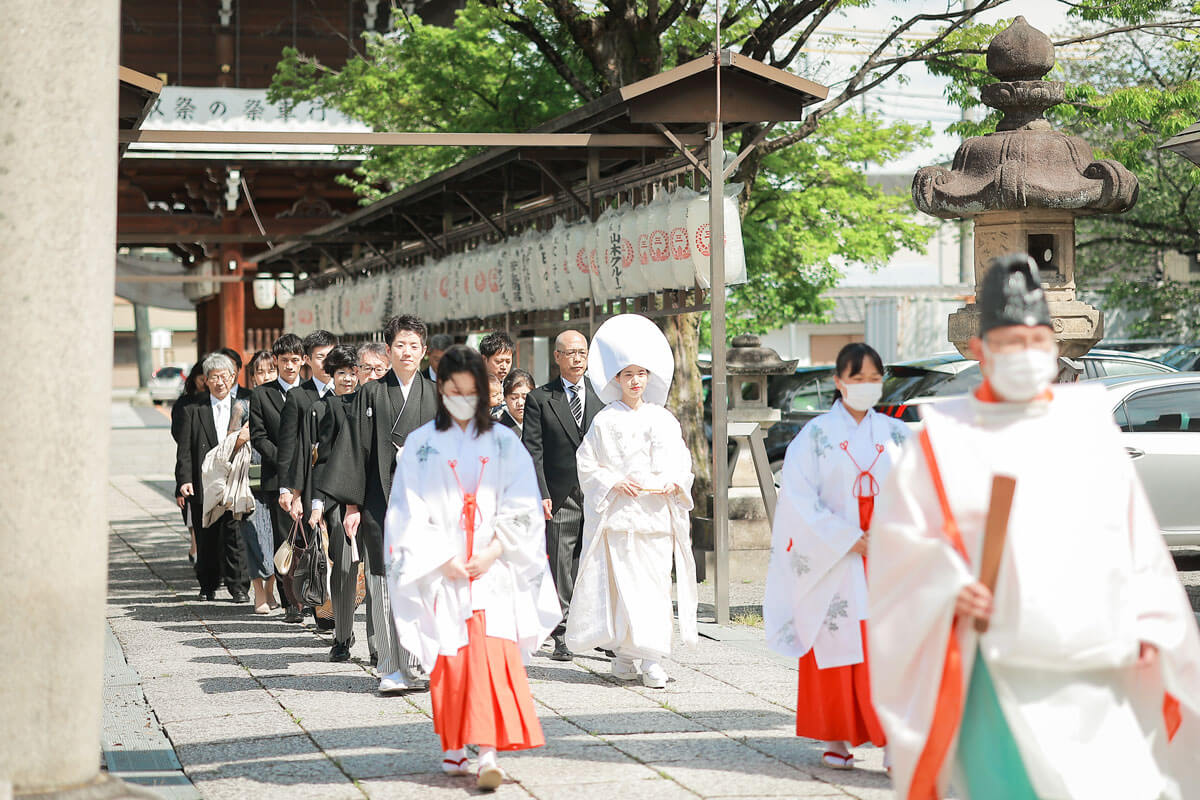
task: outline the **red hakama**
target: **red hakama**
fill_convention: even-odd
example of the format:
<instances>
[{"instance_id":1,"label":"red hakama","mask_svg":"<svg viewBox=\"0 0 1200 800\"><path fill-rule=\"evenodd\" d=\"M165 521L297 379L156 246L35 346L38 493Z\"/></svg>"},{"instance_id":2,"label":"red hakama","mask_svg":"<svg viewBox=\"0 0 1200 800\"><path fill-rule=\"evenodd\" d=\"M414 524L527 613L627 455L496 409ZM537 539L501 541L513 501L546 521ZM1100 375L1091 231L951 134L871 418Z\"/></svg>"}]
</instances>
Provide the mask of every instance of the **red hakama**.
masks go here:
<instances>
[{"instance_id":1,"label":"red hakama","mask_svg":"<svg viewBox=\"0 0 1200 800\"><path fill-rule=\"evenodd\" d=\"M861 623L864 651L864 661L857 664L819 670L814 654L811 650L799 660L796 732L798 736L824 741L848 741L852 747L869 741L878 746L886 745L886 737L872 705L868 674L868 659L866 651L866 621Z\"/></svg>"},{"instance_id":2,"label":"red hakama","mask_svg":"<svg viewBox=\"0 0 1200 800\"><path fill-rule=\"evenodd\" d=\"M886 744L886 737L872 705L869 680L866 621L861 621L860 628L863 646L863 661L857 664L819 669L812 649L799 660L796 732L798 736L829 742L846 741L853 747L869 742L881 747ZM849 453L847 441L839 445L859 471L853 490L858 502L860 529L868 531L873 514L874 499L878 492L878 484L871 472L884 450L881 445L876 445L876 458L866 470L862 469Z\"/></svg>"},{"instance_id":3,"label":"red hakama","mask_svg":"<svg viewBox=\"0 0 1200 800\"><path fill-rule=\"evenodd\" d=\"M486 635L485 612L477 610L467 622L469 643L453 656L439 655L429 682L432 703L434 730L440 735L443 751L460 749L469 744L494 747L502 751L528 749L543 746L545 741L535 710L519 650L515 642Z\"/></svg>"}]
</instances>

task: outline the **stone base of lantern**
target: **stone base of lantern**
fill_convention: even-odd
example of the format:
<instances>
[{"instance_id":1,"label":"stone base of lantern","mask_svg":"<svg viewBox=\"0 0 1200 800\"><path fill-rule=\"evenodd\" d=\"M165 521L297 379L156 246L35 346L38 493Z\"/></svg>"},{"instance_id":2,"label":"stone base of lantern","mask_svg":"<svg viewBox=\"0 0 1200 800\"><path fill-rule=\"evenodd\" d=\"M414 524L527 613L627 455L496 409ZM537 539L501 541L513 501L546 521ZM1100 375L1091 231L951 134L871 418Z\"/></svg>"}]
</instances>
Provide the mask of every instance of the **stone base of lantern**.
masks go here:
<instances>
[{"instance_id":1,"label":"stone base of lantern","mask_svg":"<svg viewBox=\"0 0 1200 800\"><path fill-rule=\"evenodd\" d=\"M1060 355L1069 358L1078 358L1086 354L1103 336L1103 312L1079 300L1059 301L1052 300L1048 303L1060 349ZM971 338L978 335L980 318L977 306L973 303L950 315L948 322L948 339L962 355L972 359L968 344Z\"/></svg>"}]
</instances>

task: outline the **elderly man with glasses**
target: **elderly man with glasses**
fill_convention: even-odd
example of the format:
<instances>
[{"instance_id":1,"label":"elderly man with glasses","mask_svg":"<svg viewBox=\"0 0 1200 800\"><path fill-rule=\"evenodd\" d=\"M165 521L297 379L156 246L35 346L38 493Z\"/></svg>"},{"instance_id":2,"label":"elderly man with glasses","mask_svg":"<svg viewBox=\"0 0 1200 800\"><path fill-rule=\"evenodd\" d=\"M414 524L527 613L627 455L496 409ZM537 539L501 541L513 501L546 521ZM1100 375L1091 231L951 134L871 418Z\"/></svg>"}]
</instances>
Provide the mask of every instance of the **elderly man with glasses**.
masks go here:
<instances>
[{"instance_id":1,"label":"elderly man with glasses","mask_svg":"<svg viewBox=\"0 0 1200 800\"><path fill-rule=\"evenodd\" d=\"M551 573L557 590L564 619L552 634L554 645L552 659L567 662L573 658L565 643L566 619L569 609L582 548L583 502L576 465L576 452L593 419L604 405L585 376L588 352L588 341L579 331L569 330L559 335L555 342L554 358L560 376L526 395L522 439L532 457L539 483L547 525L546 534Z\"/></svg>"},{"instance_id":2,"label":"elderly man with glasses","mask_svg":"<svg viewBox=\"0 0 1200 800\"><path fill-rule=\"evenodd\" d=\"M230 430L231 419L235 419L233 404L239 399L233 395L237 369L231 358L219 352L206 356L202 363L208 390L185 409L183 428L177 446L176 475L176 496L180 507L191 505L191 517L195 524L197 550L195 571L200 587L199 599L214 601L218 584L224 583L234 603L248 603L249 580L243 541L237 523L230 512L226 512L210 526L203 527L203 502L202 464L206 454L220 443ZM246 429L245 440L249 441L249 433Z\"/></svg>"}]
</instances>

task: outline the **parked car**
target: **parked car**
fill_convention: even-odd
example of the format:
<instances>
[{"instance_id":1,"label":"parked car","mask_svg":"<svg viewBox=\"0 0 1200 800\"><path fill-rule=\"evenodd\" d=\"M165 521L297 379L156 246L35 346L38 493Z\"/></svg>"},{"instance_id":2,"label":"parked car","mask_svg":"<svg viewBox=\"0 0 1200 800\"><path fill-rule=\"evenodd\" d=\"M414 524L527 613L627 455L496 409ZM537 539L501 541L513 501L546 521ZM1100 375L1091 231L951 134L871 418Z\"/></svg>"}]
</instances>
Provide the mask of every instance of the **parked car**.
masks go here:
<instances>
[{"instance_id":1,"label":"parked car","mask_svg":"<svg viewBox=\"0 0 1200 800\"><path fill-rule=\"evenodd\" d=\"M938 355L932 358L889 365L885 369L883 394L876 410L907 422L914 423L919 420L918 406L941 398L965 394L977 387L983 379L977 362L955 353ZM1080 359L1083 369L1080 380L1089 380L1101 378L1174 373L1179 372L1175 367L1120 351L1100 350L1094 349Z\"/></svg>"},{"instance_id":2,"label":"parked car","mask_svg":"<svg viewBox=\"0 0 1200 800\"><path fill-rule=\"evenodd\" d=\"M1182 371L1200 371L1200 344L1191 344L1189 345L1179 345L1154 359Z\"/></svg>"},{"instance_id":3,"label":"parked car","mask_svg":"<svg viewBox=\"0 0 1200 800\"><path fill-rule=\"evenodd\" d=\"M1200 474L1200 374L1180 373L1173 375L1127 377L1102 379L1112 399L1114 419L1122 431L1121 437L1143 483L1164 538L1169 545L1200 545L1200 493L1196 489L1196 479Z\"/></svg>"},{"instance_id":4,"label":"parked car","mask_svg":"<svg viewBox=\"0 0 1200 800\"><path fill-rule=\"evenodd\" d=\"M154 373L148 382L148 389L152 399L155 403L166 402L174 402L182 393L185 380L191 365L171 365L162 367Z\"/></svg>"}]
</instances>

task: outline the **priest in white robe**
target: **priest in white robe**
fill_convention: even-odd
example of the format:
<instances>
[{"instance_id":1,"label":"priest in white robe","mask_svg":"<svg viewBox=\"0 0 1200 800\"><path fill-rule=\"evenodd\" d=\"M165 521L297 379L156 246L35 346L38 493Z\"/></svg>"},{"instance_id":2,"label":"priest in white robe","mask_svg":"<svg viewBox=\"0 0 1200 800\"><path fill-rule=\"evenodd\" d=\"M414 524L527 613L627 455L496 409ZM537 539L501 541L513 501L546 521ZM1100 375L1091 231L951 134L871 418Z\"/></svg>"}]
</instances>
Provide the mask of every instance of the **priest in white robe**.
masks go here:
<instances>
[{"instance_id":1,"label":"priest in white robe","mask_svg":"<svg viewBox=\"0 0 1200 800\"><path fill-rule=\"evenodd\" d=\"M492 422L487 407L487 381L482 358L472 349L458 345L445 351L439 364L437 417L410 434L400 455L386 517L384 548L392 607L399 639L406 650L417 655L430 675L434 727L443 742L443 769L450 774L466 774L468 743L479 746L478 785L493 790L504 780L495 753L544 745L521 657L536 649L562 617L547 564L540 493L530 456L515 433Z\"/></svg>"},{"instance_id":2,"label":"priest in white robe","mask_svg":"<svg viewBox=\"0 0 1200 800\"><path fill-rule=\"evenodd\" d=\"M923 433L903 455L881 493L869 544L870 646L876 667L871 674L873 697L891 746L897 797L915 800L945 797L949 790L964 800L1155 800L1200 798L1200 644L1196 622L1111 414L1111 402L1101 386L1049 386L1058 366L1052 323L1036 267L1026 255L994 259L979 293L981 339L971 341L986 381L974 395L925 406ZM994 591L978 580L993 479L998 475L1014 477L1016 487Z\"/></svg>"},{"instance_id":3,"label":"priest in white robe","mask_svg":"<svg viewBox=\"0 0 1200 800\"><path fill-rule=\"evenodd\" d=\"M671 597L671 567L675 565L680 633L685 644L697 642L695 568L690 537L691 487L694 479L689 453L676 418L664 407L673 373L673 357L667 340L651 320L633 313L614 317L598 328L589 352L588 377L608 406L597 414L577 453L578 474L585 501L583 550L568 619L566 646L579 653L596 647L615 651L612 674L623 681L639 678L650 688L664 688L669 678L660 661L670 653L674 616Z\"/></svg>"}]
</instances>

